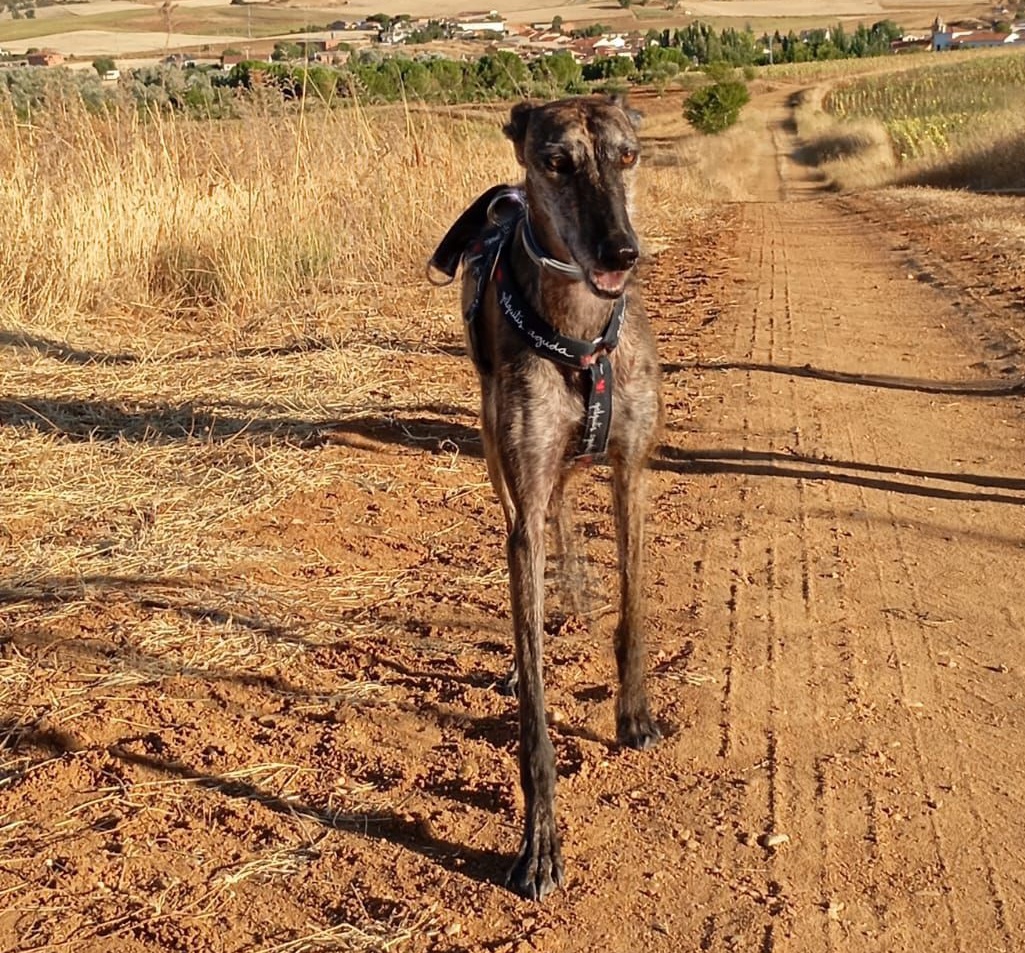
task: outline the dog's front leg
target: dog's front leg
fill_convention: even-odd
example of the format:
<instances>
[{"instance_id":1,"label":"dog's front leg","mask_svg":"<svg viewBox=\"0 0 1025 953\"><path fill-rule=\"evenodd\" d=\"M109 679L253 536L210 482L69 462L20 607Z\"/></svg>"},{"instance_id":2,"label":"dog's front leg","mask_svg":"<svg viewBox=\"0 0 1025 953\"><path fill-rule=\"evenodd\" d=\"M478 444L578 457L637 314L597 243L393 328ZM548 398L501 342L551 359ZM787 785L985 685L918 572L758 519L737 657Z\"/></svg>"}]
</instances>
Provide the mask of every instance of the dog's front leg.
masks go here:
<instances>
[{"instance_id":1,"label":"dog's front leg","mask_svg":"<svg viewBox=\"0 0 1025 953\"><path fill-rule=\"evenodd\" d=\"M615 649L620 685L617 700L617 736L620 743L636 749L647 749L660 741L661 734L649 711L645 682L646 656L644 636L643 579L645 506L642 468L625 462L614 467L613 486L619 560L621 605L620 617L615 636Z\"/></svg>"},{"instance_id":2,"label":"dog's front leg","mask_svg":"<svg viewBox=\"0 0 1025 953\"><path fill-rule=\"evenodd\" d=\"M547 732L543 680L543 605L545 557L544 546L545 508L535 500L519 510L507 542L516 648L516 664L519 675L519 755L521 782L526 810L523 840L516 860L508 876L508 884L525 898L540 900L562 884L564 876L554 810L554 796L556 776L554 750Z\"/></svg>"}]
</instances>

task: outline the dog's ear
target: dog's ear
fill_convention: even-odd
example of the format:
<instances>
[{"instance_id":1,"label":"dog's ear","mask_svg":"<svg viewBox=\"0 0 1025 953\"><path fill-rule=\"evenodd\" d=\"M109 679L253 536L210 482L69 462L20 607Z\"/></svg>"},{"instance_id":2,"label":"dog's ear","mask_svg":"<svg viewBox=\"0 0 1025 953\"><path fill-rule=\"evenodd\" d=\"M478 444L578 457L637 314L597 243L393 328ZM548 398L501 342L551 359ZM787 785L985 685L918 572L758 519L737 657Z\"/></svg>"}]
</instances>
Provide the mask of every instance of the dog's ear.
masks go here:
<instances>
[{"instance_id":1,"label":"dog's ear","mask_svg":"<svg viewBox=\"0 0 1025 953\"><path fill-rule=\"evenodd\" d=\"M608 99L611 104L621 109L627 117L634 129L638 130L644 115L638 110L629 106L625 95L621 93L608 94Z\"/></svg>"},{"instance_id":2,"label":"dog's ear","mask_svg":"<svg viewBox=\"0 0 1025 953\"><path fill-rule=\"evenodd\" d=\"M428 263L428 279L431 280L430 270L434 269L441 272L450 279L454 278L463 257L475 239L479 237L488 225L488 213L492 204L501 193L509 191L512 187L505 184L494 186L481 195L466 209L460 215L441 241Z\"/></svg>"},{"instance_id":3,"label":"dog's ear","mask_svg":"<svg viewBox=\"0 0 1025 953\"><path fill-rule=\"evenodd\" d=\"M512 108L509 121L503 128L503 132L513 143L517 160L521 165L525 166L524 146L529 119L534 107L532 103L525 101L516 105Z\"/></svg>"}]
</instances>

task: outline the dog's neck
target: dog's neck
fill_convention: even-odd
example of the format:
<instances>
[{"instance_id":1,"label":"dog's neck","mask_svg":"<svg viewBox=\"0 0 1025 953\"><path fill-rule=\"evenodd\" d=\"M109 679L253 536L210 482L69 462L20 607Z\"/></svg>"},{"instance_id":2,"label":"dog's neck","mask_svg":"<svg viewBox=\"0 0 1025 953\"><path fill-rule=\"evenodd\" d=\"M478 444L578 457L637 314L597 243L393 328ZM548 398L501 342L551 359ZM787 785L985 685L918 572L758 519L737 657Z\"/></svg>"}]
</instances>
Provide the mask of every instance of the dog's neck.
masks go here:
<instances>
[{"instance_id":1,"label":"dog's neck","mask_svg":"<svg viewBox=\"0 0 1025 953\"><path fill-rule=\"evenodd\" d=\"M551 269L537 266L528 254L521 239L517 238L512 249L512 263L517 280L528 302L554 329L567 336L592 341L603 333L610 319L615 301L595 295L585 280L572 278ZM543 245L547 254L571 262L568 252L557 242ZM535 229L542 244L549 242L549 230L535 221Z\"/></svg>"}]
</instances>

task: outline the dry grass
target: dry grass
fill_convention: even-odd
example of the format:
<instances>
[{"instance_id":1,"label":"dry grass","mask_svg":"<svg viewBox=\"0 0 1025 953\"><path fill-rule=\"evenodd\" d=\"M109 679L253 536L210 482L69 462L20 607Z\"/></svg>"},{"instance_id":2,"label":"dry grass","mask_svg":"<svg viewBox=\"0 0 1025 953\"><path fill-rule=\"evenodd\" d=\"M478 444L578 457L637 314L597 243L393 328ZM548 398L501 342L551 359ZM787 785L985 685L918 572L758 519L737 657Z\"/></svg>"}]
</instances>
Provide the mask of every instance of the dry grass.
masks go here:
<instances>
[{"instance_id":1,"label":"dry grass","mask_svg":"<svg viewBox=\"0 0 1025 953\"><path fill-rule=\"evenodd\" d=\"M500 585L497 562L458 568L439 561L449 530L493 502L479 462L446 434L475 428L472 372L458 353L462 333L454 291L434 289L423 280L423 261L458 211L487 185L518 177L496 110L255 112L240 121L199 123L119 112L100 118L69 104L28 120L0 116L0 211L7 231L0 252L0 453L4 485L0 516L0 944L15 949L127 949L126 943L203 947L211 923L230 923L240 950L384 950L431 929L431 910L345 908L317 917L290 895L296 881L317 884L327 897L348 859L317 843L325 830L396 810L367 778L341 776L337 751L314 757L315 739L302 734L353 708L394 703L385 687L364 672L346 675L331 666L336 648L402 630L398 605L428 587L477 591ZM677 164L650 164L643 172L641 223L652 248L670 242L684 216L697 214L703 179ZM453 522L420 526L411 515L394 561L338 571L348 535L387 545L366 511L343 509L348 498L359 506L444 501ZM237 711L247 686L274 720L287 717L303 748L302 767L265 757L259 712ZM211 860L226 839L209 826L211 811L244 832L266 827L274 842L227 839L245 846L229 864ZM317 528L305 502L327 487L339 503ZM651 117L665 139L677 135L678 102ZM269 930L259 917L279 905L288 928ZM415 483L405 467L416 455Z\"/></svg>"},{"instance_id":2,"label":"dry grass","mask_svg":"<svg viewBox=\"0 0 1025 953\"><path fill-rule=\"evenodd\" d=\"M1016 196L977 194L970 191L915 187L898 187L884 190L873 196L873 201L882 204L896 218L903 215L923 223L931 233L943 235L948 259L963 263L965 291L982 306L999 290L1009 293L1019 310L1024 303L1022 290L1025 286L1025 227L1022 220L1021 198Z\"/></svg>"},{"instance_id":3,"label":"dry grass","mask_svg":"<svg viewBox=\"0 0 1025 953\"><path fill-rule=\"evenodd\" d=\"M925 161L915 164L897 177L897 184L914 185L945 189L970 189L976 191L1025 194L1025 163L1021 160L1025 153L1025 127L1010 131L991 131L988 136L980 136L978 141L970 141L948 155L935 156Z\"/></svg>"},{"instance_id":4,"label":"dry grass","mask_svg":"<svg viewBox=\"0 0 1025 953\"><path fill-rule=\"evenodd\" d=\"M650 222L663 223L671 233L680 213L694 215L710 203L732 202L752 198L757 190L759 159L758 153L761 130L753 111L744 109L737 124L719 135L707 136L696 132L682 116L683 97L676 95L660 99L651 110L642 128L647 163L645 193L647 218Z\"/></svg>"},{"instance_id":5,"label":"dry grass","mask_svg":"<svg viewBox=\"0 0 1025 953\"><path fill-rule=\"evenodd\" d=\"M371 119L358 109L285 114L257 111L235 123L192 122L157 114L143 119L127 106L113 117L96 117L73 105L39 114L27 125L10 113L0 118L0 209L9 230L0 265L0 295L5 323L29 322L47 328L91 314L144 320L151 315L220 317L219 336L232 344L284 305L298 318L315 311L318 295L328 292L351 298L394 281L410 282L422 257L425 235L440 227L450 209L444 197L473 191L477 183L512 171L503 143L473 122L440 122L429 113L394 110Z\"/></svg>"},{"instance_id":6,"label":"dry grass","mask_svg":"<svg viewBox=\"0 0 1025 953\"><path fill-rule=\"evenodd\" d=\"M797 133L801 144L796 158L804 164L816 167L820 174L836 188L846 189L870 188L889 183L896 169L896 157L883 123L869 119L842 122L822 109L822 101L829 87L816 86L795 94L793 112Z\"/></svg>"},{"instance_id":7,"label":"dry grass","mask_svg":"<svg viewBox=\"0 0 1025 953\"><path fill-rule=\"evenodd\" d=\"M426 337L458 331L439 311L441 297L419 279L431 244L468 195L515 172L498 131L471 119L442 120L427 113L341 111L289 116L255 115L241 122L197 123L156 117L144 123L129 111L98 119L72 107L24 125L9 115L0 127L0 212L8 227L0 254L0 343L6 345L0 440L8 467L0 520L14 532L2 566L20 583L49 577L194 572L205 564L196 552L196 536L275 504L296 490L338 478L330 467L311 469L303 449L316 442L322 424L397 407L370 395L402 375L388 360L386 335ZM46 527L44 534L21 535L17 527Z\"/></svg>"}]
</instances>

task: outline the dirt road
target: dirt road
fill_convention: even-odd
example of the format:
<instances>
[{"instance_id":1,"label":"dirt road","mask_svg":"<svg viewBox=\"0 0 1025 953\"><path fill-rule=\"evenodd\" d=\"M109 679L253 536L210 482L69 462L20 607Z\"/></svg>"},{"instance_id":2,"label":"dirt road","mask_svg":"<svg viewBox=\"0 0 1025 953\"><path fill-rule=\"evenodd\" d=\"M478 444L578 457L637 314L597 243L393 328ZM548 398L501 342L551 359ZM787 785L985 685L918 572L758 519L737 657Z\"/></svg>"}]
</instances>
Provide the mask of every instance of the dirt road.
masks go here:
<instances>
[{"instance_id":1,"label":"dirt road","mask_svg":"<svg viewBox=\"0 0 1025 953\"><path fill-rule=\"evenodd\" d=\"M399 949L475 953L762 953L836 951L976 953L1025 949L1025 661L1021 645L1025 484L1018 339L1007 312L958 284L967 262L924 258L922 233L882 218L873 202L828 196L793 162L782 96L768 97L750 200L724 209L720 224L658 254L645 280L665 366L667 432L651 466L650 624L653 704L669 731L659 748L643 754L614 747L612 609L551 624L546 684L560 775L557 795L569 884L542 906L522 902L500 885L520 833L513 702L494 691L508 664L511 640L500 517L479 456L473 374L456 338L389 342L389 377L368 400L405 399L388 417L324 424L320 460L345 460L353 477L216 531L250 560L212 580L75 578L60 592L6 596L13 624L0 645L0 669L26 673L23 709L55 711L26 727L4 717L12 768L1 776L0 949L276 951ZM608 592L615 571L606 475L597 469L578 482L580 520L598 592ZM444 402L417 398L425 380ZM46 708L58 681L66 703ZM311 443L294 449L317 468Z\"/></svg>"},{"instance_id":2,"label":"dirt road","mask_svg":"<svg viewBox=\"0 0 1025 953\"><path fill-rule=\"evenodd\" d=\"M716 675L716 683L691 691L673 760L721 784L687 784L687 796L667 795L664 818L701 818L704 825L698 863L682 864L663 899L675 910L668 930L688 948L762 950L1012 950L1023 938L1023 855L1010 836L1022 807L1022 665L1017 594L1022 584L1022 427L1019 399L1006 396L1009 340L994 320L984 333L973 301L934 285L898 238L818 193L803 171L789 162L786 133L778 115L769 117L765 177L754 201L740 207L736 254L724 278L735 282L735 298L696 340L697 353L667 380L691 397L694 417L671 428L659 470L688 484L682 545L692 558L663 563L669 587L688 586L692 618L675 630L694 628L688 667ZM760 835L779 832L791 840L775 852L756 845ZM657 614L667 641L673 638L672 612ZM662 495L681 492L673 481L660 483Z\"/></svg>"},{"instance_id":3,"label":"dirt road","mask_svg":"<svg viewBox=\"0 0 1025 953\"><path fill-rule=\"evenodd\" d=\"M560 807L567 834L568 891L537 910L489 887L448 896L464 929L452 948L502 949L502 939L524 936L536 950L947 951L1016 950L1025 944L1025 855L1016 832L1025 806L1024 669L1021 647L1025 483L1020 398L1008 395L1009 339L971 300L937 284L897 235L820 192L807 171L793 164L780 100L767 107L761 173L750 201L734 208L734 249L710 277L679 275L679 250L662 255L648 281L661 328L669 417L665 444L653 464L652 630L655 702L675 732L655 753L618 752L605 746L612 734L607 617L592 635L557 635L551 640L551 705L559 711ZM474 849L487 850L499 833L482 815L483 835L463 826ZM505 826L497 840L512 847L515 831ZM482 859L479 874L496 875Z\"/></svg>"}]
</instances>

